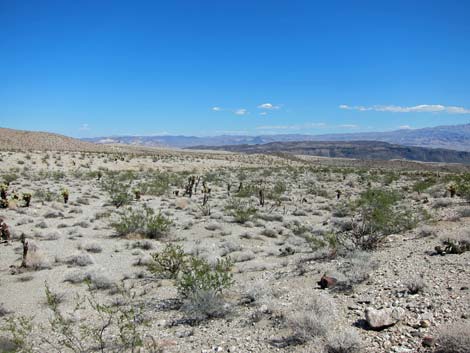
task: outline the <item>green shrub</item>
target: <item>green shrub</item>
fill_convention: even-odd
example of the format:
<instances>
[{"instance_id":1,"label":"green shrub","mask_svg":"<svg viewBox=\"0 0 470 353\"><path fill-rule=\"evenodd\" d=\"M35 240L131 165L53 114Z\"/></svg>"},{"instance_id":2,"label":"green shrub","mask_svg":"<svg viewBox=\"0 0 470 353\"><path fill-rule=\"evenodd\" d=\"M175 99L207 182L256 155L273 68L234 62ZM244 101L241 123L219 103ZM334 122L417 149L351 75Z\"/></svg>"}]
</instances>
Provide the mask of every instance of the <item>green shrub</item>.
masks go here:
<instances>
[{"instance_id":1,"label":"green shrub","mask_svg":"<svg viewBox=\"0 0 470 353\"><path fill-rule=\"evenodd\" d=\"M418 181L413 184L412 189L415 192L421 193L425 191L432 186L436 184L436 180L433 178L426 178L428 179L420 180Z\"/></svg>"},{"instance_id":2,"label":"green shrub","mask_svg":"<svg viewBox=\"0 0 470 353\"><path fill-rule=\"evenodd\" d=\"M153 172L149 179L144 182L138 183L138 188L141 190L142 194L158 196L165 195L163 194L167 193L170 187L171 177L169 173L165 173Z\"/></svg>"},{"instance_id":3,"label":"green shrub","mask_svg":"<svg viewBox=\"0 0 470 353\"><path fill-rule=\"evenodd\" d=\"M457 194L464 198L468 201L470 201L470 173L467 173L462 175L459 179L457 183Z\"/></svg>"},{"instance_id":4,"label":"green shrub","mask_svg":"<svg viewBox=\"0 0 470 353\"><path fill-rule=\"evenodd\" d=\"M116 222L111 223L111 225L115 230L118 235L123 236L131 234L139 234L148 238L157 239L166 234L172 224L172 221L160 213L155 214L154 210L145 205L140 209L136 209L128 208L120 217L120 219Z\"/></svg>"},{"instance_id":5,"label":"green shrub","mask_svg":"<svg viewBox=\"0 0 470 353\"><path fill-rule=\"evenodd\" d=\"M235 218L235 222L243 224L246 222L257 217L257 209L249 204L238 199L233 199L228 202L225 208L228 213Z\"/></svg>"},{"instance_id":6,"label":"green shrub","mask_svg":"<svg viewBox=\"0 0 470 353\"><path fill-rule=\"evenodd\" d=\"M179 293L185 298L198 291L212 291L215 293L221 293L223 289L230 287L233 283L232 275L231 271L232 263L230 259L218 259L216 264L212 266L205 260L195 256L191 256L186 266L182 270L180 275L177 280L177 285Z\"/></svg>"},{"instance_id":7,"label":"green shrub","mask_svg":"<svg viewBox=\"0 0 470 353\"><path fill-rule=\"evenodd\" d=\"M7 173L2 175L3 182L8 185L13 182L17 180L18 179L18 175L13 173Z\"/></svg>"},{"instance_id":8,"label":"green shrub","mask_svg":"<svg viewBox=\"0 0 470 353\"><path fill-rule=\"evenodd\" d=\"M169 244L165 248L161 253L157 253L151 254L154 262L148 265L149 271L160 276L164 278L176 279L181 270L187 266L188 259L188 255L183 252L182 246Z\"/></svg>"},{"instance_id":9,"label":"green shrub","mask_svg":"<svg viewBox=\"0 0 470 353\"><path fill-rule=\"evenodd\" d=\"M100 303L92 292L87 296L77 296L69 312L65 312L60 309L57 294L53 293L46 284L46 304L50 312L49 320L37 324L32 317L10 317L2 328L2 332L10 341L14 347L12 352L94 352L98 351L103 353L122 352L139 352L143 350L150 352L160 352L159 347L153 337L148 334L149 321L145 318L143 304L136 304L132 293L123 289L119 291L119 306L114 303ZM84 309L89 311L90 315L82 315ZM80 316L80 321L72 318Z\"/></svg>"},{"instance_id":10,"label":"green shrub","mask_svg":"<svg viewBox=\"0 0 470 353\"><path fill-rule=\"evenodd\" d=\"M329 196L328 192L324 188L314 185L310 187L309 187L307 191L308 194L325 198L329 198Z\"/></svg>"},{"instance_id":11,"label":"green shrub","mask_svg":"<svg viewBox=\"0 0 470 353\"><path fill-rule=\"evenodd\" d=\"M129 191L130 187L130 184L125 184L117 180L117 179L113 177L101 183L102 187L108 194L111 204L119 208L120 207L129 204L133 198Z\"/></svg>"},{"instance_id":12,"label":"green shrub","mask_svg":"<svg viewBox=\"0 0 470 353\"><path fill-rule=\"evenodd\" d=\"M357 214L353 222L352 236L350 238L354 246L365 250L369 250L377 247L388 235L410 229L417 225L418 220L416 215L410 210L403 207L398 207L398 201L401 200L401 195L394 191L378 189L369 189L361 194L355 205L355 209Z\"/></svg>"}]
</instances>

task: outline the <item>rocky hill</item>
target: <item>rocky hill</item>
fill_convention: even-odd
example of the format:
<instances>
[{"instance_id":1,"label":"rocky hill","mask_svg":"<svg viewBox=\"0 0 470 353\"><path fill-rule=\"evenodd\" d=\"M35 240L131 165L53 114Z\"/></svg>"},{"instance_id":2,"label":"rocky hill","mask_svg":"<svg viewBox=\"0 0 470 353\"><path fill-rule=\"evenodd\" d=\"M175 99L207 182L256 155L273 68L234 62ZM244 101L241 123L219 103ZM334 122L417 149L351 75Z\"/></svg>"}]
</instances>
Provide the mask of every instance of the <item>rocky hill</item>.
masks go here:
<instances>
[{"instance_id":1,"label":"rocky hill","mask_svg":"<svg viewBox=\"0 0 470 353\"><path fill-rule=\"evenodd\" d=\"M0 149L7 150L37 150L60 151L102 151L109 150L110 147L83 141L55 133L30 131L19 130L4 128L0 128Z\"/></svg>"},{"instance_id":2,"label":"rocky hill","mask_svg":"<svg viewBox=\"0 0 470 353\"><path fill-rule=\"evenodd\" d=\"M364 141L352 141L348 142L330 141L326 142L308 141L300 142L276 142L258 145L211 146L207 147L203 146L198 146L193 148L201 149L222 150L234 152L253 153L287 153L297 155L307 155L336 158L347 158L371 160L382 160L403 159L416 161L431 162L459 163L470 164L470 152L458 151L443 149L436 149L395 145L384 142Z\"/></svg>"}]
</instances>

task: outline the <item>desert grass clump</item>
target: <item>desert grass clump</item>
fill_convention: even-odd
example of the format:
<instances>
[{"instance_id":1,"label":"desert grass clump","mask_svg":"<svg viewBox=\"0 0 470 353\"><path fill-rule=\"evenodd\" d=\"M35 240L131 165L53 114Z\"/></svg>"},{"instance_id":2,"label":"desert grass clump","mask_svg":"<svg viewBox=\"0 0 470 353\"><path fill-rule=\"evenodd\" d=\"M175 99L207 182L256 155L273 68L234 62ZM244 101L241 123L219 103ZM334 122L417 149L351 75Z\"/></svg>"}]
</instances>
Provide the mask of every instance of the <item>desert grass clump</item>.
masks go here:
<instances>
[{"instance_id":1,"label":"desert grass clump","mask_svg":"<svg viewBox=\"0 0 470 353\"><path fill-rule=\"evenodd\" d=\"M363 347L362 341L358 333L354 329L350 328L342 329L335 330L331 332L327 335L326 342L326 351L329 353L360 353Z\"/></svg>"},{"instance_id":2,"label":"desert grass clump","mask_svg":"<svg viewBox=\"0 0 470 353\"><path fill-rule=\"evenodd\" d=\"M231 199L228 203L225 208L229 215L234 216L235 222L243 224L250 220L257 218L258 213L256 208L252 206L248 203L242 201L238 199Z\"/></svg>"},{"instance_id":3,"label":"desert grass clump","mask_svg":"<svg viewBox=\"0 0 470 353\"><path fill-rule=\"evenodd\" d=\"M71 255L66 258L65 258L64 262L71 266L76 267L74 266L82 267L90 265L94 263L94 261L90 254L83 252L82 252L75 254Z\"/></svg>"},{"instance_id":4,"label":"desert grass clump","mask_svg":"<svg viewBox=\"0 0 470 353\"><path fill-rule=\"evenodd\" d=\"M103 249L101 245L97 242L93 241L92 241L79 245L78 249L79 248L91 253L101 253Z\"/></svg>"},{"instance_id":5,"label":"desert grass clump","mask_svg":"<svg viewBox=\"0 0 470 353\"><path fill-rule=\"evenodd\" d=\"M344 257L342 262L338 268L340 272L344 274L347 280L347 285L352 286L356 285L365 281L370 278L370 274L378 268L378 262L373 260L371 254L367 252L363 251L355 251L348 254Z\"/></svg>"},{"instance_id":6,"label":"desert grass clump","mask_svg":"<svg viewBox=\"0 0 470 353\"><path fill-rule=\"evenodd\" d=\"M198 289L187 297L181 309L187 315L190 320L197 322L203 321L208 319L224 317L228 312L229 308L221 294L213 290L204 290Z\"/></svg>"},{"instance_id":7,"label":"desert grass clump","mask_svg":"<svg viewBox=\"0 0 470 353\"><path fill-rule=\"evenodd\" d=\"M302 343L319 338L322 338L333 328L336 315L336 309L332 300L325 295L316 295L303 302L296 310L292 311L287 320L287 325L292 331L295 338Z\"/></svg>"},{"instance_id":8,"label":"desert grass clump","mask_svg":"<svg viewBox=\"0 0 470 353\"><path fill-rule=\"evenodd\" d=\"M422 293L425 289L427 287L426 283L422 277L414 276L413 275L406 283L407 293L414 295L415 294Z\"/></svg>"},{"instance_id":9,"label":"desert grass clump","mask_svg":"<svg viewBox=\"0 0 470 353\"><path fill-rule=\"evenodd\" d=\"M167 234L173 222L160 212L156 214L154 210L145 205L141 208L137 209L128 208L120 217L116 222L111 223L111 225L115 230L118 236L127 236L133 234L139 235L153 239L158 239Z\"/></svg>"},{"instance_id":10,"label":"desert grass clump","mask_svg":"<svg viewBox=\"0 0 470 353\"><path fill-rule=\"evenodd\" d=\"M459 322L451 325L447 324L439 330L438 335L436 342L436 348L433 353L468 353L470 345L470 322Z\"/></svg>"}]
</instances>

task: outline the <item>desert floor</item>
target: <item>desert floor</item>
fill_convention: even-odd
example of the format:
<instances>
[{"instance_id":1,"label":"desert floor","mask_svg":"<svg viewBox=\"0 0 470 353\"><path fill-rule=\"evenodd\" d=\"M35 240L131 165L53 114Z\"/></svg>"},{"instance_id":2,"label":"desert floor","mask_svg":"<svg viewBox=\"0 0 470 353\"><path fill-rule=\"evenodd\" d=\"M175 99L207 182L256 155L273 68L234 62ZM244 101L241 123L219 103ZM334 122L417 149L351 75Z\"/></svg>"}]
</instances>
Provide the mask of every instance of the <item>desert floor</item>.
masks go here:
<instances>
[{"instance_id":1,"label":"desert floor","mask_svg":"<svg viewBox=\"0 0 470 353\"><path fill-rule=\"evenodd\" d=\"M368 168L334 165L334 160L298 158L192 151L163 150L155 153L128 154L64 152L0 152L0 180L8 181L8 207L0 210L0 216L9 227L11 240L0 245L0 318L3 322L0 350L14 349L15 332L38 352L71 352L80 350L66 347L63 327L72 327L74 337L82 337L82 352L100 351L93 335L80 329L82 325L96 331L109 315L129 314L129 308L139 308L139 315L132 318L138 333L125 332L127 343L119 342L119 319L104 334L105 352L129 351L129 337L142 337L146 348L140 351L196 352L432 352L448 335L467 329L470 316L470 251L437 255L435 248L448 238L464 244L470 243L470 204L461 197L449 197L448 186L458 174L434 170L400 170L387 166ZM196 257L213 266L220 259L230 259L233 284L211 296L200 298L182 295L177 280L148 269L155 263L152 254L161 253L169 244L181 247L188 256ZM354 206L364 192L372 189L399 193L400 197L391 208L399 216L388 235L372 249L348 243L347 239L362 226L360 208ZM172 223L151 240L141 231L120 232L114 225L130 212L129 208L143 215L147 207ZM366 322L365 308L400 313L387 328L374 329ZM80 308L75 308L80 298L122 309L101 314L86 300ZM200 181L191 198L183 193L191 175ZM21 337L19 317L31 317L32 328ZM318 283L324 274L337 280L337 284L323 290ZM126 193L131 201L117 207L115 197ZM30 247L22 267L23 234ZM52 328L50 320L61 314L65 321ZM21 199L26 192L32 195L29 208ZM260 206L260 189L266 198L264 206ZM69 200L64 204L62 192L68 190ZM53 297L47 305L46 285ZM135 197L136 188L142 194L138 201ZM55 317L50 304L57 305Z\"/></svg>"}]
</instances>

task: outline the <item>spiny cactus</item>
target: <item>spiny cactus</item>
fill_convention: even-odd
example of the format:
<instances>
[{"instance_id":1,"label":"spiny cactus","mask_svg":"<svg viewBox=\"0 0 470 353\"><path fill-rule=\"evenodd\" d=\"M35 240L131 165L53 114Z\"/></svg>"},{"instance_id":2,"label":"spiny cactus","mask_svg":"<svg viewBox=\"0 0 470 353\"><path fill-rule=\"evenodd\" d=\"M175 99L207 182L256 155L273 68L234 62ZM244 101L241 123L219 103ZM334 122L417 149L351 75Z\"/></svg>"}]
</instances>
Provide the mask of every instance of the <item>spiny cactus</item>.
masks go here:
<instances>
[{"instance_id":1,"label":"spiny cactus","mask_svg":"<svg viewBox=\"0 0 470 353\"><path fill-rule=\"evenodd\" d=\"M31 198L32 197L31 193L23 193L22 195L22 199L25 203L24 205L25 207L29 207L30 206Z\"/></svg>"},{"instance_id":2,"label":"spiny cactus","mask_svg":"<svg viewBox=\"0 0 470 353\"><path fill-rule=\"evenodd\" d=\"M202 191L204 195L203 198L203 205L204 207L207 203L209 199L210 191L211 193L211 188L208 187L205 181L203 181L203 189Z\"/></svg>"},{"instance_id":3,"label":"spiny cactus","mask_svg":"<svg viewBox=\"0 0 470 353\"><path fill-rule=\"evenodd\" d=\"M339 200L342 194L342 191L338 189L337 191L336 189L336 196L338 200Z\"/></svg>"},{"instance_id":4,"label":"spiny cactus","mask_svg":"<svg viewBox=\"0 0 470 353\"><path fill-rule=\"evenodd\" d=\"M67 188L63 188L61 192L61 197L62 195L65 204L67 204L69 199L69 190Z\"/></svg>"},{"instance_id":5,"label":"spiny cactus","mask_svg":"<svg viewBox=\"0 0 470 353\"><path fill-rule=\"evenodd\" d=\"M7 195L8 185L6 184L0 184L0 208L7 208L8 206L8 202Z\"/></svg>"},{"instance_id":6,"label":"spiny cactus","mask_svg":"<svg viewBox=\"0 0 470 353\"><path fill-rule=\"evenodd\" d=\"M0 197L1 199L5 199L5 200L7 199L7 195L8 185L6 184L0 184Z\"/></svg>"},{"instance_id":7,"label":"spiny cactus","mask_svg":"<svg viewBox=\"0 0 470 353\"><path fill-rule=\"evenodd\" d=\"M191 199L193 193L193 189L195 185L196 181L196 177L194 176L190 176L188 179L188 183L185 187L185 191L183 195L184 196L188 195Z\"/></svg>"},{"instance_id":8,"label":"spiny cactus","mask_svg":"<svg viewBox=\"0 0 470 353\"><path fill-rule=\"evenodd\" d=\"M21 267L27 267L27 265L26 261L29 248L29 244L27 240L26 239L24 232L21 236L21 242L23 245L23 251Z\"/></svg>"},{"instance_id":9,"label":"spiny cactus","mask_svg":"<svg viewBox=\"0 0 470 353\"><path fill-rule=\"evenodd\" d=\"M2 240L3 241L9 241L11 236L10 233L8 226L1 217L0 219L0 237Z\"/></svg>"},{"instance_id":10,"label":"spiny cactus","mask_svg":"<svg viewBox=\"0 0 470 353\"><path fill-rule=\"evenodd\" d=\"M261 189L259 191L259 202L260 206L264 206L265 204L265 196L264 191L265 190Z\"/></svg>"},{"instance_id":11,"label":"spiny cactus","mask_svg":"<svg viewBox=\"0 0 470 353\"><path fill-rule=\"evenodd\" d=\"M453 184L452 184L448 186L447 190L449 193L451 198L454 198L456 194L456 192L457 190L455 185Z\"/></svg>"}]
</instances>

